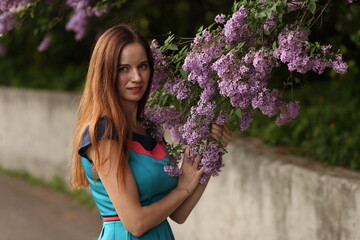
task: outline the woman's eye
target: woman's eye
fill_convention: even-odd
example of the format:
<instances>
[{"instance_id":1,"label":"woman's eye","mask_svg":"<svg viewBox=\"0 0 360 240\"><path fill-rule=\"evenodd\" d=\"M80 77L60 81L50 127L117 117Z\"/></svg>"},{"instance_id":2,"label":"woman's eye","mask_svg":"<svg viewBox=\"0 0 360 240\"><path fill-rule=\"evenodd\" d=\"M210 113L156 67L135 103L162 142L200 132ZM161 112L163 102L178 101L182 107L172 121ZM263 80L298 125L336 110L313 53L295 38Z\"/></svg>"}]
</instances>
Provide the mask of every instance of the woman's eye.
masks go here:
<instances>
[{"instance_id":1,"label":"woman's eye","mask_svg":"<svg viewBox=\"0 0 360 240\"><path fill-rule=\"evenodd\" d=\"M146 69L148 66L148 64L144 63L140 65L139 68L144 69Z\"/></svg>"},{"instance_id":2,"label":"woman's eye","mask_svg":"<svg viewBox=\"0 0 360 240\"><path fill-rule=\"evenodd\" d=\"M129 69L127 67L119 67L119 72L125 72Z\"/></svg>"}]
</instances>

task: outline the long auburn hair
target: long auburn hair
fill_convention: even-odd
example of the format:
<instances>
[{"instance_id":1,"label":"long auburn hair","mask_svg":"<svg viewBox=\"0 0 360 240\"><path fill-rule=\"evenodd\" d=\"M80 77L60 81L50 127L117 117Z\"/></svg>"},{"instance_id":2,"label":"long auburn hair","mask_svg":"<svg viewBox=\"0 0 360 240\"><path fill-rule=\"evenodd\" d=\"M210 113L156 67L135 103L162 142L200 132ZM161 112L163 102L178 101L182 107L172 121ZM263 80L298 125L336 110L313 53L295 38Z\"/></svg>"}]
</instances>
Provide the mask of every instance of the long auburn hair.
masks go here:
<instances>
[{"instance_id":1,"label":"long auburn hair","mask_svg":"<svg viewBox=\"0 0 360 240\"><path fill-rule=\"evenodd\" d=\"M125 115L120 99L118 88L118 71L121 52L125 45L132 43L140 43L144 48L147 55L150 71L150 76L147 88L142 98L138 103L137 116L139 119L143 112L147 99L149 95L154 71L154 65L150 47L146 40L132 26L121 24L112 27L103 33L96 43L92 53L88 69L85 86L78 110L72 157L71 184L72 188L77 188L90 185L88 181L80 161L81 157L78 152L83 132L88 125L89 127L89 132L94 153L92 161L96 170L100 170L102 163L109 159L107 154L107 157L101 156L98 147L98 141L96 137L97 123L102 116L106 117L107 122L104 136L116 136L117 146L115 149L110 149L109 154L117 154L119 160L118 175L123 183L124 179L124 170L127 159L127 150L125 144L125 139L131 137L131 131L129 121Z\"/></svg>"}]
</instances>

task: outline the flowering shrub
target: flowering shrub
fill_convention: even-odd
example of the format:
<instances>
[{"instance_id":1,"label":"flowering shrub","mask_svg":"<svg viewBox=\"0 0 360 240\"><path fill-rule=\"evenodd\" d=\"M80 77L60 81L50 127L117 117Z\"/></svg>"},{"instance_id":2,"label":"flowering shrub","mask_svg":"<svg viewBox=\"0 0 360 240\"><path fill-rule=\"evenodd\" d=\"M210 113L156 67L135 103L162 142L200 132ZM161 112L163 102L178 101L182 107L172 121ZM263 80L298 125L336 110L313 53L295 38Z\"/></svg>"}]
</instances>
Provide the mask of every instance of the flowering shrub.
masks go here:
<instances>
[{"instance_id":1,"label":"flowering shrub","mask_svg":"<svg viewBox=\"0 0 360 240\"><path fill-rule=\"evenodd\" d=\"M199 167L204 167L205 174L218 175L223 165L222 158L224 151L221 138L217 143L209 135L212 123L225 124L245 130L250 126L254 112L258 111L268 117L275 117L276 125L282 125L291 121L299 114L299 101L285 101L280 90L268 86L275 69L286 64L289 73L295 71L301 74L312 71L320 75L328 67L342 74L346 72L347 66L340 53L331 51L332 46L309 42L310 27L320 16L327 5L319 5L316 0L292 1L250 1L242 0L234 4L232 15L219 14L212 25L205 29L201 28L189 47L186 40L171 35L161 47L154 39L151 45L156 66L153 90L144 119L148 119L147 126L163 126L171 132L172 137L176 144L168 146L172 160L165 169L171 176L181 174L177 166L181 157L179 146L191 145L191 155L202 154L202 159ZM158 128L155 133L159 138L163 137L163 132ZM204 183L206 179L205 175L200 179L200 183Z\"/></svg>"},{"instance_id":2,"label":"flowering shrub","mask_svg":"<svg viewBox=\"0 0 360 240\"><path fill-rule=\"evenodd\" d=\"M59 1L55 2L46 0L0 0L0 36L15 28L18 23L25 19L25 17L29 15L34 19L35 9L37 7L41 7L39 3L43 1L46 6L51 4L58 5L56 9L60 9L58 15L62 15L65 11L69 12L69 16L65 28L68 31L73 31L75 34L74 38L78 41L84 39L88 30L91 18L96 17L101 17L113 8L116 7L120 7L124 0L101 1L85 0L73 0ZM40 44L39 43L38 49L40 52L44 51L49 47L51 42L48 32ZM57 17L48 20L54 25L58 23L63 18Z\"/></svg>"}]
</instances>

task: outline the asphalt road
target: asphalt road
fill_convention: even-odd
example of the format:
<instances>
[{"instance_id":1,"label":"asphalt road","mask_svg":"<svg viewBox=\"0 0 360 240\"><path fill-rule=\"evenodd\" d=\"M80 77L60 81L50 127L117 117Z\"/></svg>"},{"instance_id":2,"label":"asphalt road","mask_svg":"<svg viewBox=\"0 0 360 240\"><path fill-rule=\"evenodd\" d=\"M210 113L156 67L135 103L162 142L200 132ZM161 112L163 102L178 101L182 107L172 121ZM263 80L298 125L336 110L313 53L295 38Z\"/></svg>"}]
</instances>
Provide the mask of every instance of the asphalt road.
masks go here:
<instances>
[{"instance_id":1,"label":"asphalt road","mask_svg":"<svg viewBox=\"0 0 360 240\"><path fill-rule=\"evenodd\" d=\"M52 189L42 186L29 183L11 176L5 175L0 173L0 240L7 240L61 240L65 239L70 240L80 240L84 239L89 240L96 240L101 230L101 224L97 212L88 208L80 206L70 197Z\"/></svg>"}]
</instances>

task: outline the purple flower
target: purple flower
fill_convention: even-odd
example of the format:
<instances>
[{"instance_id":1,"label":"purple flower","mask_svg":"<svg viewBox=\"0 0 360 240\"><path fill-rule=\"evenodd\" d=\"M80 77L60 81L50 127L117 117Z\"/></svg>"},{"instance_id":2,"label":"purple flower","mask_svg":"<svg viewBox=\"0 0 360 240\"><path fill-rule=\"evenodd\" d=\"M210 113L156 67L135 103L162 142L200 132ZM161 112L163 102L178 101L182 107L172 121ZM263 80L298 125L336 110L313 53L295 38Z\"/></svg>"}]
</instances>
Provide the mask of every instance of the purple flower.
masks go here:
<instances>
[{"instance_id":1,"label":"purple flower","mask_svg":"<svg viewBox=\"0 0 360 240\"><path fill-rule=\"evenodd\" d=\"M190 72L188 76L188 80L192 83L198 83L201 88L205 88L208 84L211 77L211 64L217 57L221 56L223 43L221 39L221 35L216 36L216 38L212 36L209 30L205 29L200 36L196 37L191 45L191 50L184 60L183 69Z\"/></svg>"},{"instance_id":2,"label":"purple flower","mask_svg":"<svg viewBox=\"0 0 360 240\"><path fill-rule=\"evenodd\" d=\"M3 34L9 31L14 28L16 23L13 18L13 16L12 14L8 12L3 12L5 13L0 14L0 34Z\"/></svg>"},{"instance_id":3,"label":"purple flower","mask_svg":"<svg viewBox=\"0 0 360 240\"><path fill-rule=\"evenodd\" d=\"M276 15L273 15L268 18L266 20L265 24L263 26L264 30L271 30L277 23L277 19Z\"/></svg>"},{"instance_id":4,"label":"purple flower","mask_svg":"<svg viewBox=\"0 0 360 240\"><path fill-rule=\"evenodd\" d=\"M304 3L304 1L302 0L293 0L287 3L287 7L291 9L291 11L296 11L302 8L302 6Z\"/></svg>"},{"instance_id":5,"label":"purple flower","mask_svg":"<svg viewBox=\"0 0 360 240\"><path fill-rule=\"evenodd\" d=\"M226 112L222 110L218 115L218 116L215 122L216 124L221 126L225 125L229 118L229 114Z\"/></svg>"},{"instance_id":6,"label":"purple flower","mask_svg":"<svg viewBox=\"0 0 360 240\"><path fill-rule=\"evenodd\" d=\"M254 109L259 108L263 114L264 114L269 117L271 117L275 115L278 111L280 108L281 104L280 100L282 96L279 91L280 90L274 89L270 92L270 90L265 88L260 92L252 99L252 106Z\"/></svg>"},{"instance_id":7,"label":"purple flower","mask_svg":"<svg viewBox=\"0 0 360 240\"><path fill-rule=\"evenodd\" d=\"M222 24L225 22L225 17L227 17L223 14L219 14L215 17L214 21L215 19L215 22Z\"/></svg>"},{"instance_id":8,"label":"purple flower","mask_svg":"<svg viewBox=\"0 0 360 240\"><path fill-rule=\"evenodd\" d=\"M187 98L190 92L187 81L182 78L177 77L179 78L169 79L164 85L164 90L166 90L168 91L179 100L183 100Z\"/></svg>"},{"instance_id":9,"label":"purple flower","mask_svg":"<svg viewBox=\"0 0 360 240\"><path fill-rule=\"evenodd\" d=\"M206 147L204 152L202 153L202 157L199 168L200 167L204 167L204 173L207 174L212 174L213 176L217 176L221 170L220 170L224 165L222 161L222 157L225 152L224 148L220 146L217 142L213 141L209 141L209 142ZM200 179L200 183L205 183L204 181L206 180L205 176L203 176L201 181Z\"/></svg>"},{"instance_id":10,"label":"purple flower","mask_svg":"<svg viewBox=\"0 0 360 240\"><path fill-rule=\"evenodd\" d=\"M44 51L49 47L51 42L50 40L51 40L49 36L47 34L43 39L41 43L39 44L37 49L39 52L43 52Z\"/></svg>"},{"instance_id":11,"label":"purple flower","mask_svg":"<svg viewBox=\"0 0 360 240\"><path fill-rule=\"evenodd\" d=\"M239 122L239 124L240 130L245 131L250 125L253 119L252 118L253 113L251 111L247 110L243 110L242 112L242 116Z\"/></svg>"},{"instance_id":12,"label":"purple flower","mask_svg":"<svg viewBox=\"0 0 360 240\"><path fill-rule=\"evenodd\" d=\"M207 138L210 132L209 131L209 126L212 120L212 119L206 116L202 116L198 114L196 110L197 110L195 106L194 105L191 109L190 114L187 119L185 123L181 126L180 127L180 131L183 135L181 136L184 141L183 143L190 145L197 145L203 140Z\"/></svg>"},{"instance_id":13,"label":"purple flower","mask_svg":"<svg viewBox=\"0 0 360 240\"><path fill-rule=\"evenodd\" d=\"M342 55L340 54L336 54L335 57L335 59L332 63L332 68L338 73L343 74L347 72L348 65L342 60Z\"/></svg>"},{"instance_id":14,"label":"purple flower","mask_svg":"<svg viewBox=\"0 0 360 240\"><path fill-rule=\"evenodd\" d=\"M294 101L296 102L289 102L288 104L284 104L280 109L280 114L277 118L275 122L278 125L282 125L287 123L294 119L299 113L300 106L298 101Z\"/></svg>"},{"instance_id":15,"label":"purple flower","mask_svg":"<svg viewBox=\"0 0 360 240\"><path fill-rule=\"evenodd\" d=\"M202 99L200 99L196 108L196 112L201 116L205 116L206 118L213 119L215 115L214 111L216 107L216 105L214 101L205 101Z\"/></svg>"},{"instance_id":16,"label":"purple flower","mask_svg":"<svg viewBox=\"0 0 360 240\"><path fill-rule=\"evenodd\" d=\"M231 17L226 23L224 27L224 34L228 43L233 42L239 42L244 41L246 36L249 35L248 28L246 24L245 23L246 18L248 14L248 10L243 6L241 6L238 11L234 13Z\"/></svg>"},{"instance_id":17,"label":"purple flower","mask_svg":"<svg viewBox=\"0 0 360 240\"><path fill-rule=\"evenodd\" d=\"M19 12L19 11L23 10L25 6L31 0L1 0L0 3L0 11L5 12L9 12L14 14Z\"/></svg>"},{"instance_id":18,"label":"purple flower","mask_svg":"<svg viewBox=\"0 0 360 240\"><path fill-rule=\"evenodd\" d=\"M67 31L74 31L75 33L75 39L79 41L83 39L87 33L87 29L89 24L90 18L93 14L93 12L89 11L90 9L90 0L67 0L67 5L71 6L74 9L74 13L70 18L65 27Z\"/></svg>"},{"instance_id":19,"label":"purple flower","mask_svg":"<svg viewBox=\"0 0 360 240\"><path fill-rule=\"evenodd\" d=\"M165 56L161 53L159 46L156 40L153 40L150 47L152 52L153 60L154 58L154 67L155 69L151 88L151 92L157 90L161 81L167 78L170 74L170 70L166 61L166 60Z\"/></svg>"},{"instance_id":20,"label":"purple flower","mask_svg":"<svg viewBox=\"0 0 360 240\"><path fill-rule=\"evenodd\" d=\"M178 166L176 163L171 162L169 165L164 166L164 170L168 175L173 177L175 176L179 176L182 172L182 171Z\"/></svg>"}]
</instances>

